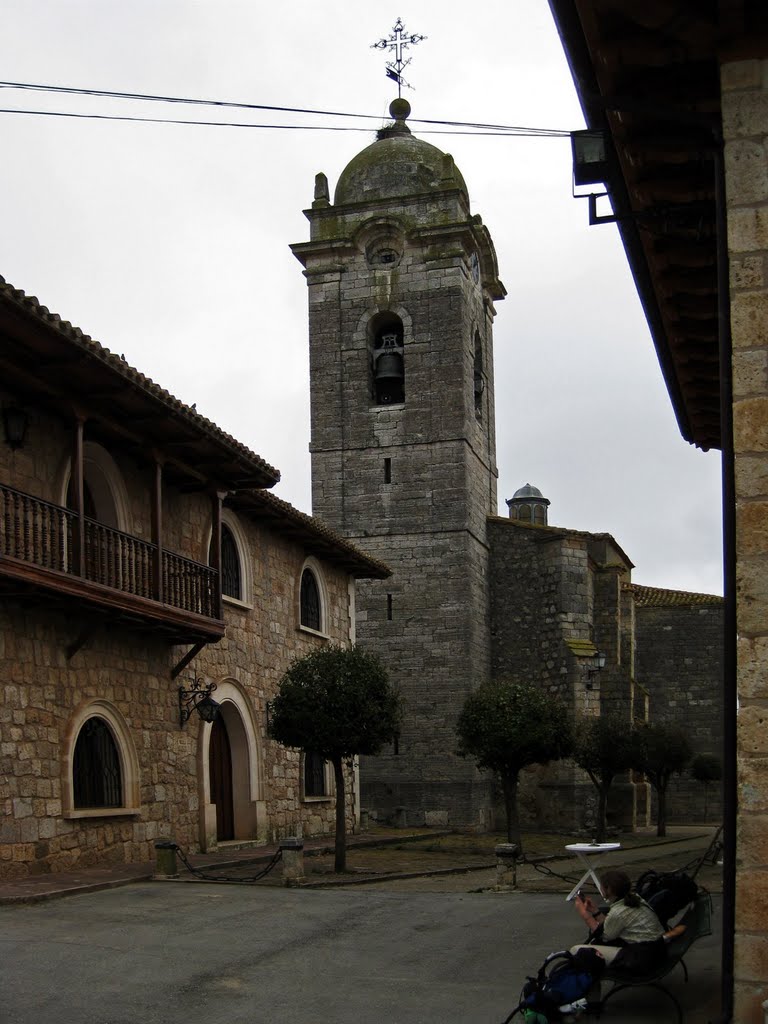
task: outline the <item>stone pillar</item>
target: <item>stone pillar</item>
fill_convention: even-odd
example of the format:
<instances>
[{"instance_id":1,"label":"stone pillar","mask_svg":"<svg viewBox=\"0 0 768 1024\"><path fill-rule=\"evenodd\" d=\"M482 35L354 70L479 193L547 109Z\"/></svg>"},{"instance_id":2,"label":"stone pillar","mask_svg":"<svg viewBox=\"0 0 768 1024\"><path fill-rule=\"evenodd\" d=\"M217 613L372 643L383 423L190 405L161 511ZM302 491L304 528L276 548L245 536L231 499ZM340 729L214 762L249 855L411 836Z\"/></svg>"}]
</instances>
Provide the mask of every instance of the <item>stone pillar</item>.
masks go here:
<instances>
[{"instance_id":1,"label":"stone pillar","mask_svg":"<svg viewBox=\"0 0 768 1024\"><path fill-rule=\"evenodd\" d=\"M519 847L515 844L508 843L495 845L495 853L497 858L496 869L496 880L495 891L504 892L516 890L517 886L516 872Z\"/></svg>"},{"instance_id":2,"label":"stone pillar","mask_svg":"<svg viewBox=\"0 0 768 1024\"><path fill-rule=\"evenodd\" d=\"M764 910L768 902L768 787L765 780L768 761L768 555L768 144L768 60L750 59L722 64L721 78L731 297L734 444L736 507L737 637L737 683L739 703L737 736L738 800L735 954L734 1021L757 1021L768 992L768 924Z\"/></svg>"},{"instance_id":3,"label":"stone pillar","mask_svg":"<svg viewBox=\"0 0 768 1024\"><path fill-rule=\"evenodd\" d=\"M177 844L172 840L160 840L155 842L156 860L156 868L153 878L158 879L169 879L178 878L178 873L176 855Z\"/></svg>"},{"instance_id":4,"label":"stone pillar","mask_svg":"<svg viewBox=\"0 0 768 1024\"><path fill-rule=\"evenodd\" d=\"M285 838L280 843L280 849L282 853L282 869L283 885L288 886L298 885L305 880L304 870L303 841L296 837Z\"/></svg>"}]
</instances>

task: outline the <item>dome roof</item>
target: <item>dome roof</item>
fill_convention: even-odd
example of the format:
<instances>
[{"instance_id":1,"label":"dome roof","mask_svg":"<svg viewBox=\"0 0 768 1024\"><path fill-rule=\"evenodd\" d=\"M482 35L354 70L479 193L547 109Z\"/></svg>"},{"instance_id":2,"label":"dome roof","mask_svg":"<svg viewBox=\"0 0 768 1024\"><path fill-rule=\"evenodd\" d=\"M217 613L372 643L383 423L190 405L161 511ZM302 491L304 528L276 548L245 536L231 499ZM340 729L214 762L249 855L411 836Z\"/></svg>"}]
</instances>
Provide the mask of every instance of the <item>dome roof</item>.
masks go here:
<instances>
[{"instance_id":1,"label":"dome roof","mask_svg":"<svg viewBox=\"0 0 768 1024\"><path fill-rule=\"evenodd\" d=\"M406 100L396 99L390 106L390 113L394 120L394 124L379 131L377 140L354 157L339 176L334 198L334 205L389 199L421 194L440 188L459 188L468 195L464 179L449 157L436 147L413 136L405 122L411 108Z\"/></svg>"},{"instance_id":2,"label":"dome roof","mask_svg":"<svg viewBox=\"0 0 768 1024\"><path fill-rule=\"evenodd\" d=\"M523 487L519 488L514 494L511 500L528 499L534 498L545 500L541 491L536 487L527 482Z\"/></svg>"}]
</instances>

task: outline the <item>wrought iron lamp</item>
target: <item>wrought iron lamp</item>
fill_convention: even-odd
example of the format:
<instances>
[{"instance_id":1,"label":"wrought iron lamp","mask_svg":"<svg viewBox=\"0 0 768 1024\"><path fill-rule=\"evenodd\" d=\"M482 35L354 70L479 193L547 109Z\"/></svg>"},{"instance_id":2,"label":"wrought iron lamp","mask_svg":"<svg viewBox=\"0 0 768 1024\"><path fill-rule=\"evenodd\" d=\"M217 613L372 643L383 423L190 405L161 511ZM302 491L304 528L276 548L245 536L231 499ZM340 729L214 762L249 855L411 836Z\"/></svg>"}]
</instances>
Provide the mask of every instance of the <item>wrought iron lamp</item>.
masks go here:
<instances>
[{"instance_id":1,"label":"wrought iron lamp","mask_svg":"<svg viewBox=\"0 0 768 1024\"><path fill-rule=\"evenodd\" d=\"M211 698L211 694L216 688L216 683L210 683L205 687L200 687L196 678L193 686L190 690L179 686L179 702L180 724L182 728L195 709L202 720L207 723L212 723L217 717L220 711L220 704Z\"/></svg>"},{"instance_id":2,"label":"wrought iron lamp","mask_svg":"<svg viewBox=\"0 0 768 1024\"><path fill-rule=\"evenodd\" d=\"M606 655L602 652L598 651L590 660L591 663L587 665L587 681L586 685L587 689L592 689L595 675L605 667L606 661Z\"/></svg>"},{"instance_id":3,"label":"wrought iron lamp","mask_svg":"<svg viewBox=\"0 0 768 1024\"><path fill-rule=\"evenodd\" d=\"M28 427L28 416L25 410L17 406L4 404L2 410L2 416L5 439L8 445L14 450L22 447L25 440Z\"/></svg>"}]
</instances>

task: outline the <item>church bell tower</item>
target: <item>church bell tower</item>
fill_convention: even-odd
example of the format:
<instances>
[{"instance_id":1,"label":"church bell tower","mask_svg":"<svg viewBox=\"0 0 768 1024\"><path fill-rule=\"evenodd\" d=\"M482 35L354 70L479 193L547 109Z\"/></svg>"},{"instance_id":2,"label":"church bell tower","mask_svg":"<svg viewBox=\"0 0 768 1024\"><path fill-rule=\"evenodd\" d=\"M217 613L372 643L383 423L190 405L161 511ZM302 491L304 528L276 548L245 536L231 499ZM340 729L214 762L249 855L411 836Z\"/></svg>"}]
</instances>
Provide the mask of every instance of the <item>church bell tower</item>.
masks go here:
<instances>
[{"instance_id":1,"label":"church bell tower","mask_svg":"<svg viewBox=\"0 0 768 1024\"><path fill-rule=\"evenodd\" d=\"M487 516L497 515L492 330L494 302L504 297L492 240L480 217L471 214L466 184L451 156L414 136L407 125L410 104L399 98L389 106L393 122L341 172L332 203L326 177L319 173L309 217L311 240L291 247L305 269L309 294L312 490L313 514L393 569L391 579L358 583L356 607L356 641L379 655L403 696L404 718L397 742L361 764L362 806L383 820L420 824L486 827L492 825L490 779L456 754L455 723L467 695L489 677L489 617Z\"/></svg>"}]
</instances>

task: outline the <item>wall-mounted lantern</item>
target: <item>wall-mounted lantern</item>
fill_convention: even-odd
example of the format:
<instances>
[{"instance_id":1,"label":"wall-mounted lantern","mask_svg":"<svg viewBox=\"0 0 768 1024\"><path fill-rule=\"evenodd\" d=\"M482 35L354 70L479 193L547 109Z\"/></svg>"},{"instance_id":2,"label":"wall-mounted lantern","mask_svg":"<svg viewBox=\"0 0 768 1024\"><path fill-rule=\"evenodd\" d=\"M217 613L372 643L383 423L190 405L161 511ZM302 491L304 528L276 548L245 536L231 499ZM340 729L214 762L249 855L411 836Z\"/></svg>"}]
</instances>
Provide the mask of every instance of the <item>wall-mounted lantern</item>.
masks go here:
<instances>
[{"instance_id":1,"label":"wall-mounted lantern","mask_svg":"<svg viewBox=\"0 0 768 1024\"><path fill-rule=\"evenodd\" d=\"M180 724L182 728L195 709L203 721L211 724L219 714L221 705L211 698L211 694L216 688L216 683L211 683L204 687L200 687L196 678L193 687L187 690L183 687L179 687L179 702Z\"/></svg>"}]
</instances>

